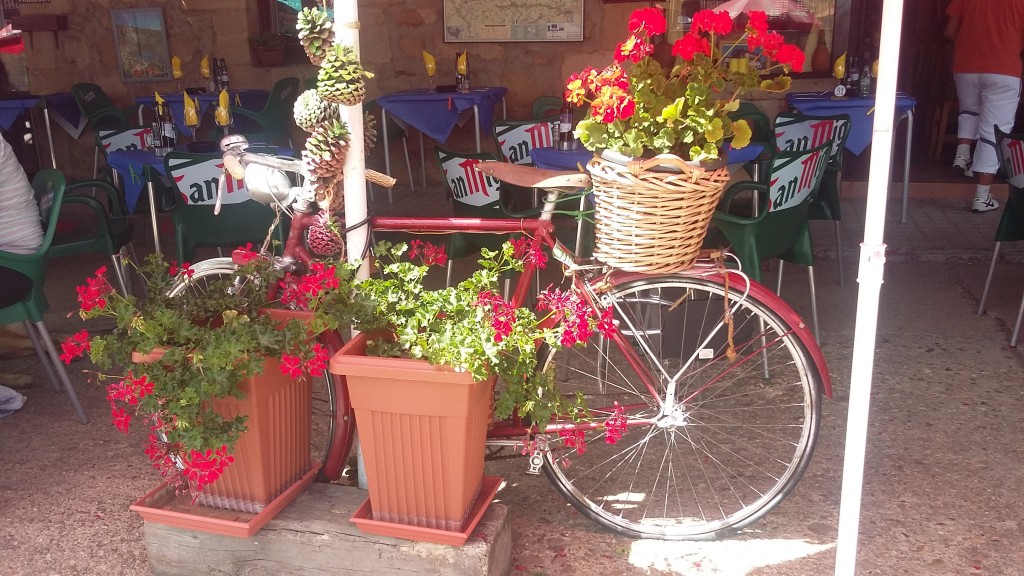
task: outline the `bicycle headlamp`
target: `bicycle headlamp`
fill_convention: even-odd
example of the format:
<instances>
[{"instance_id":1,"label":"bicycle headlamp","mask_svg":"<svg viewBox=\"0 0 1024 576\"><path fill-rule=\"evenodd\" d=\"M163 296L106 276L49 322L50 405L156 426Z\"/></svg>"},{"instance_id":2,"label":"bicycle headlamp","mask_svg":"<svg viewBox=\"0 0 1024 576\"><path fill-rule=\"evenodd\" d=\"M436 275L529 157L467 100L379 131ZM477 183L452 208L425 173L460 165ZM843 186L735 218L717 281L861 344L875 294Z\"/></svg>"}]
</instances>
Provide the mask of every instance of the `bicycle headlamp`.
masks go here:
<instances>
[{"instance_id":1,"label":"bicycle headlamp","mask_svg":"<svg viewBox=\"0 0 1024 576\"><path fill-rule=\"evenodd\" d=\"M245 168L244 181L251 197L258 202L268 205L279 204L285 209L291 204L298 189L293 188L291 180L284 171L249 162Z\"/></svg>"}]
</instances>

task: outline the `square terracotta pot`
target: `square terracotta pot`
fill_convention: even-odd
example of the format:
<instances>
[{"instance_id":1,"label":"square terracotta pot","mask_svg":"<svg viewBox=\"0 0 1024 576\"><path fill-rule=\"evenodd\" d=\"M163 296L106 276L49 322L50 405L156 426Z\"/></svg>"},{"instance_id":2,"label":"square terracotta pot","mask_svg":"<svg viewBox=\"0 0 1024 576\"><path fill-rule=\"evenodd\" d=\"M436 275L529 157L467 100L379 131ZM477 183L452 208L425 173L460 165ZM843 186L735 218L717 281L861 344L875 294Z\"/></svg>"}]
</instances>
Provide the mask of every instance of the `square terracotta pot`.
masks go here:
<instances>
[{"instance_id":1,"label":"square terracotta pot","mask_svg":"<svg viewBox=\"0 0 1024 576\"><path fill-rule=\"evenodd\" d=\"M493 379L475 383L468 373L456 372L447 366L434 366L423 360L365 357L366 334L359 334L339 351L330 362L330 372L346 376L350 398L355 412L368 483L370 503L374 520L455 532L462 531L482 485L486 436Z\"/></svg>"}]
</instances>

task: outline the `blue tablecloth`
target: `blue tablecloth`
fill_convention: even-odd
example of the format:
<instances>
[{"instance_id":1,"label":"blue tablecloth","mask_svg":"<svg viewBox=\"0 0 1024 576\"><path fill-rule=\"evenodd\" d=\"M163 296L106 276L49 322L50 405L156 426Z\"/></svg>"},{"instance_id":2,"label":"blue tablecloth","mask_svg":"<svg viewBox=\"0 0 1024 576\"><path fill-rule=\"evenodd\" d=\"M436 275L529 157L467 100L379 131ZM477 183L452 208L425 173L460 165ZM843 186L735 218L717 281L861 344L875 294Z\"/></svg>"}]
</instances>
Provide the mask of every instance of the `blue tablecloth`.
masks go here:
<instances>
[{"instance_id":1,"label":"blue tablecloth","mask_svg":"<svg viewBox=\"0 0 1024 576\"><path fill-rule=\"evenodd\" d=\"M384 110L419 130L437 142L443 143L447 140L458 121L460 113L477 106L479 111L480 132L486 134L490 134L495 105L507 94L507 87L482 87L471 89L469 93L453 92L438 92L426 89L402 91L379 97L376 101Z\"/></svg>"},{"instance_id":2,"label":"blue tablecloth","mask_svg":"<svg viewBox=\"0 0 1024 576\"><path fill-rule=\"evenodd\" d=\"M228 90L232 105L256 111L261 110L269 97L269 92L265 90L250 89ZM171 94L161 94L161 97L170 108L173 120L179 133L188 136L193 136L193 129L185 124L184 111L184 100L180 92ZM219 94L208 93L190 95L198 102L197 115L200 121L209 107L218 104ZM156 103L155 95L135 97L136 103L155 109Z\"/></svg>"},{"instance_id":3,"label":"blue tablecloth","mask_svg":"<svg viewBox=\"0 0 1024 576\"><path fill-rule=\"evenodd\" d=\"M82 114L73 94L69 92L62 92L43 96L42 98L49 112L49 116L70 135L77 140L87 125L87 119Z\"/></svg>"},{"instance_id":4,"label":"blue tablecloth","mask_svg":"<svg viewBox=\"0 0 1024 576\"><path fill-rule=\"evenodd\" d=\"M592 151L582 148L570 151L564 151L551 147L540 147L530 150L530 158L537 167L553 170L574 171L584 168L594 155ZM763 145L753 143L741 149L734 150L727 146L726 153L729 164L744 164L755 159L763 149Z\"/></svg>"},{"instance_id":5,"label":"blue tablecloth","mask_svg":"<svg viewBox=\"0 0 1024 576\"><path fill-rule=\"evenodd\" d=\"M25 110L30 109L38 105L39 97L35 96L27 96L29 97L9 98L0 98L0 127L4 130L8 130L13 126L14 122Z\"/></svg>"},{"instance_id":6,"label":"blue tablecloth","mask_svg":"<svg viewBox=\"0 0 1024 576\"><path fill-rule=\"evenodd\" d=\"M801 113L812 115L820 115L849 114L852 119L850 133L846 142L846 148L851 152L858 155L870 144L872 137L875 101L875 97L835 97L831 93L801 92L786 94L787 105ZM910 95L897 92L895 104L896 119L913 110L917 101Z\"/></svg>"},{"instance_id":7,"label":"blue tablecloth","mask_svg":"<svg viewBox=\"0 0 1024 576\"><path fill-rule=\"evenodd\" d=\"M118 173L124 186L126 207L129 213L134 212L136 206L144 185L151 179L166 175L163 155L159 156L152 150L138 149L136 150L122 150L109 152L107 156L107 164ZM185 147L180 147L183 152Z\"/></svg>"}]
</instances>

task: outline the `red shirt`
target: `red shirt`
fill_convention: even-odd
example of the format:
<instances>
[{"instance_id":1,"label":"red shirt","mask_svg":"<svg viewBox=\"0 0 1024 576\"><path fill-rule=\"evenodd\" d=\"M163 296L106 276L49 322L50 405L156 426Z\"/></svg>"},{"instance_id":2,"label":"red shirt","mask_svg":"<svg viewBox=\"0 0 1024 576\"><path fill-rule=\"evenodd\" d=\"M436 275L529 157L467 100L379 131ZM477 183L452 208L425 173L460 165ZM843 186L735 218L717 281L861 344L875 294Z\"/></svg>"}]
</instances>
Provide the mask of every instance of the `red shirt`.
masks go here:
<instances>
[{"instance_id":1,"label":"red shirt","mask_svg":"<svg viewBox=\"0 0 1024 576\"><path fill-rule=\"evenodd\" d=\"M961 23L956 35L953 63L953 73L989 73L1020 77L1022 70L1021 54L1024 49L1024 0L952 0L946 12L950 17L959 17Z\"/></svg>"}]
</instances>

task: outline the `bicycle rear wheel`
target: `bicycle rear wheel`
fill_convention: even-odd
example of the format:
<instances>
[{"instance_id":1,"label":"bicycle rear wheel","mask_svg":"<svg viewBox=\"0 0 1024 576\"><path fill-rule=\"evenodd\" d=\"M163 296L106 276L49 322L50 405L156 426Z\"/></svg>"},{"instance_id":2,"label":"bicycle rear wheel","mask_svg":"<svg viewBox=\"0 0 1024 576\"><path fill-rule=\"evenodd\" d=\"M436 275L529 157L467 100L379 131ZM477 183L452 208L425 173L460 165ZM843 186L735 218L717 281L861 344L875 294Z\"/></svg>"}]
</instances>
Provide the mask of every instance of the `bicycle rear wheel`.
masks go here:
<instances>
[{"instance_id":1,"label":"bicycle rear wheel","mask_svg":"<svg viewBox=\"0 0 1024 576\"><path fill-rule=\"evenodd\" d=\"M555 351L549 349L540 366L556 371L560 389L568 393L583 392L592 415L602 422L620 405L628 423L624 436L616 439L606 426L582 430L586 448L570 446L557 434L549 434L544 471L559 492L583 514L613 531L632 537L707 540L731 533L761 518L791 492L811 459L820 421L821 376L804 346L773 306L743 295L733 287L727 294L733 313L736 360L726 359L727 331L723 321L724 292L722 284L705 279L678 276L642 279L610 288L620 332L653 377L660 399L652 395L616 345L595 335L587 347ZM673 378L677 385L664 411L662 406Z\"/></svg>"},{"instance_id":2,"label":"bicycle rear wheel","mask_svg":"<svg viewBox=\"0 0 1024 576\"><path fill-rule=\"evenodd\" d=\"M318 481L332 481L341 478L351 447L355 423L344 379L325 371L324 376L313 378L311 412L311 459L319 465ZM180 281L168 292L169 296L200 298L211 289L213 282L230 277L237 268L230 258L213 258L192 265L193 274L190 278ZM328 355L332 356L344 344L340 334L332 332L319 335L317 339L327 350ZM254 285L245 278L238 278L231 290L235 293L246 290L266 291L267 287Z\"/></svg>"}]
</instances>

